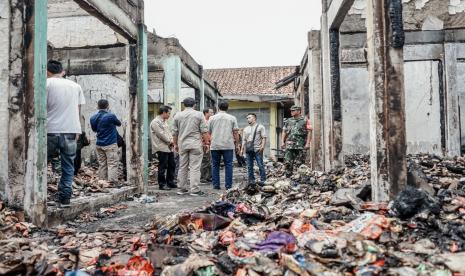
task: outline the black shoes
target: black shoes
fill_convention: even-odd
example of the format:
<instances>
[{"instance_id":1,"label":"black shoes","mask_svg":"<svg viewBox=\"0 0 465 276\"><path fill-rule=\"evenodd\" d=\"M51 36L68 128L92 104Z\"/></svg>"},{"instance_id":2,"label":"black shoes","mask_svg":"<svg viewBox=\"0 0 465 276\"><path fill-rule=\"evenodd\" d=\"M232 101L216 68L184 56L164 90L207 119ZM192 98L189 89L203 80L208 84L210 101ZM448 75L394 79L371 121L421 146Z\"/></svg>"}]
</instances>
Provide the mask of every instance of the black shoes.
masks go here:
<instances>
[{"instance_id":1,"label":"black shoes","mask_svg":"<svg viewBox=\"0 0 465 276\"><path fill-rule=\"evenodd\" d=\"M62 200L55 199L54 201L47 202L47 205L50 206L54 206L60 208L67 208L71 207L70 199L66 199Z\"/></svg>"}]
</instances>

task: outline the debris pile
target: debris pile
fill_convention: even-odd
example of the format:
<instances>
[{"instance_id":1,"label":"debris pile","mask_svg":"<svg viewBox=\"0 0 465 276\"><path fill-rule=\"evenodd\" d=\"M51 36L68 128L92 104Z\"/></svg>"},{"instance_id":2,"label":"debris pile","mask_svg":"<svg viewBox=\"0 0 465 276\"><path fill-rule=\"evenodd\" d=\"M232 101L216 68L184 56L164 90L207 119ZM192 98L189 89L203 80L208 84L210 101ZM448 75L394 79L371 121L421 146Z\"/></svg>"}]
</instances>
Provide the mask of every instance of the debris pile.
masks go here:
<instances>
[{"instance_id":1,"label":"debris pile","mask_svg":"<svg viewBox=\"0 0 465 276\"><path fill-rule=\"evenodd\" d=\"M88 196L97 193L109 193L111 188L120 188L128 185L123 180L124 176L120 175L120 183L113 183L103 180L99 180L97 169L92 167L83 167L78 174L74 179L73 184L73 198L84 196ZM60 179L61 174L57 173L52 170L51 166L49 166L48 173L48 189L49 201L51 198L58 190L58 186Z\"/></svg>"},{"instance_id":2,"label":"debris pile","mask_svg":"<svg viewBox=\"0 0 465 276\"><path fill-rule=\"evenodd\" d=\"M356 156L346 160L346 166L327 173L313 171L303 165L291 179L283 178L280 165L267 165L271 177L262 187L256 187L252 190L242 187L229 190L221 200L207 207L188 214L180 214L165 218L156 218L152 226L153 244L149 246L155 270L162 271L162 275L297 275L450 275L454 273L465 273L465 226L464 159L444 160L433 156L414 156L409 159L409 186L390 203L371 203L370 179L368 157Z\"/></svg>"},{"instance_id":3,"label":"debris pile","mask_svg":"<svg viewBox=\"0 0 465 276\"><path fill-rule=\"evenodd\" d=\"M101 229L86 230L86 223L117 215L118 211L125 208L124 204L102 209L97 213L85 213L75 221L48 231L40 231L32 225L24 223L24 214L4 208L0 202L0 274L18 274L61 275L72 270L97 275L273 275L465 275L465 158L443 159L433 156L413 156L409 158L408 186L391 202L376 203L371 201L369 159L365 156L353 156L345 160L345 166L326 173L311 170L303 164L290 179L284 178L282 166L278 163L267 163L269 178L262 187L237 187L226 192L218 201L190 212L155 218L145 229L137 229L130 226L114 229L101 225ZM137 202L144 209L145 199Z\"/></svg>"}]
</instances>

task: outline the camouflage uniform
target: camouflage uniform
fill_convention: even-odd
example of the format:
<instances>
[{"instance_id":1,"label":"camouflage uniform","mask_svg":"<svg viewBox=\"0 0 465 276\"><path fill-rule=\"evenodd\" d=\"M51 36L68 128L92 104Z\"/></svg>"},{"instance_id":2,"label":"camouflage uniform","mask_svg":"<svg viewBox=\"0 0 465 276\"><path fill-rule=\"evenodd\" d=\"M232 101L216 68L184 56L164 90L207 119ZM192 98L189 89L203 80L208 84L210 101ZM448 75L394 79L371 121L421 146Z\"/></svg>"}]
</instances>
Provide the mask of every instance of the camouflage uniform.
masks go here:
<instances>
[{"instance_id":1,"label":"camouflage uniform","mask_svg":"<svg viewBox=\"0 0 465 276\"><path fill-rule=\"evenodd\" d=\"M305 158L305 146L308 132L307 125L307 121L303 116L296 118L290 118L284 121L284 130L287 135L285 153L284 160L285 158L285 163L286 175L288 176L292 175L294 166L295 163L300 164L304 162Z\"/></svg>"}]
</instances>

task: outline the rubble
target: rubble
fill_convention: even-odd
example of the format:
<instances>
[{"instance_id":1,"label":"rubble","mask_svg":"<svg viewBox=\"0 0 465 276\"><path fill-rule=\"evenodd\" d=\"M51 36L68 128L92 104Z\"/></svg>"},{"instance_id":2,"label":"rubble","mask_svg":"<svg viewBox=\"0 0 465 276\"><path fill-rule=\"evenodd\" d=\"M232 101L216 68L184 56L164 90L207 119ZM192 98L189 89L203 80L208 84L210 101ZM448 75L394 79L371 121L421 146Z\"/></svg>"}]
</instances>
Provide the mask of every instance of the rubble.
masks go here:
<instances>
[{"instance_id":1,"label":"rubble","mask_svg":"<svg viewBox=\"0 0 465 276\"><path fill-rule=\"evenodd\" d=\"M303 164L291 179L284 178L281 163L267 164L269 178L262 187L251 189L239 186L226 192L219 200L201 208L167 216L157 216L144 228L107 229L95 232L84 231L86 222L116 215L125 208L124 204L101 209L97 214L83 214L78 220L44 232L25 222L23 213L5 209L1 203L0 228L5 229L0 236L0 273L21 274L31 271L45 275L63 275L78 268L80 273L99 275L329 275L455 275L464 274L465 232L465 177L460 173L465 165L464 158L444 159L433 156L419 156L409 157L417 176L409 179L410 185L391 202L371 203L369 160L363 156L354 156L346 159L345 166L326 173L311 170ZM432 188L429 192L423 188L426 184ZM145 199L137 203L143 208Z\"/></svg>"},{"instance_id":2,"label":"rubble","mask_svg":"<svg viewBox=\"0 0 465 276\"><path fill-rule=\"evenodd\" d=\"M153 224L155 244L189 249L191 256L207 261L212 275L232 274L241 275L399 275L451 275L462 271L462 265L457 262L465 250L464 198L462 192L462 168L465 163L461 157L451 160L430 156L410 157L412 177L408 180L410 185L391 203L372 203L369 186L370 171L367 157L355 156L346 160L346 166L327 173L312 171L303 164L291 179L286 179L279 164L267 165L269 178L260 189L252 193L242 187L231 190L209 207L194 211L188 216L193 217L224 219L217 227L202 227L203 220L195 222L196 227L185 227L192 222L182 219L189 215L175 215L166 219L156 219ZM194 265L196 261L185 259L178 267ZM158 268L164 271L172 271L173 266L167 265Z\"/></svg>"}]
</instances>

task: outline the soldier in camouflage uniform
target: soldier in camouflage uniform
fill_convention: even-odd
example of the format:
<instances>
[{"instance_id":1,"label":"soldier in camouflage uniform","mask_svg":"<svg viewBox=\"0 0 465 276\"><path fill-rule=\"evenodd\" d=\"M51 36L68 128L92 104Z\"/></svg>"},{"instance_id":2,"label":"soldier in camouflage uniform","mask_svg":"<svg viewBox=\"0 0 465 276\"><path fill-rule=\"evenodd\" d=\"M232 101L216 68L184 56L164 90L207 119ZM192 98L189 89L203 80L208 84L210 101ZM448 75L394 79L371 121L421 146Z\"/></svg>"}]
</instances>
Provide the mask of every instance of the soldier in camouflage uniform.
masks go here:
<instances>
[{"instance_id":1,"label":"soldier in camouflage uniform","mask_svg":"<svg viewBox=\"0 0 465 276\"><path fill-rule=\"evenodd\" d=\"M309 149L311 136L311 127L308 122L301 114L301 107L296 105L291 107L291 112L292 118L285 119L282 138L282 147L285 151L285 162L286 176L289 177L293 174L294 165L296 162L301 163L305 162L305 152Z\"/></svg>"}]
</instances>

